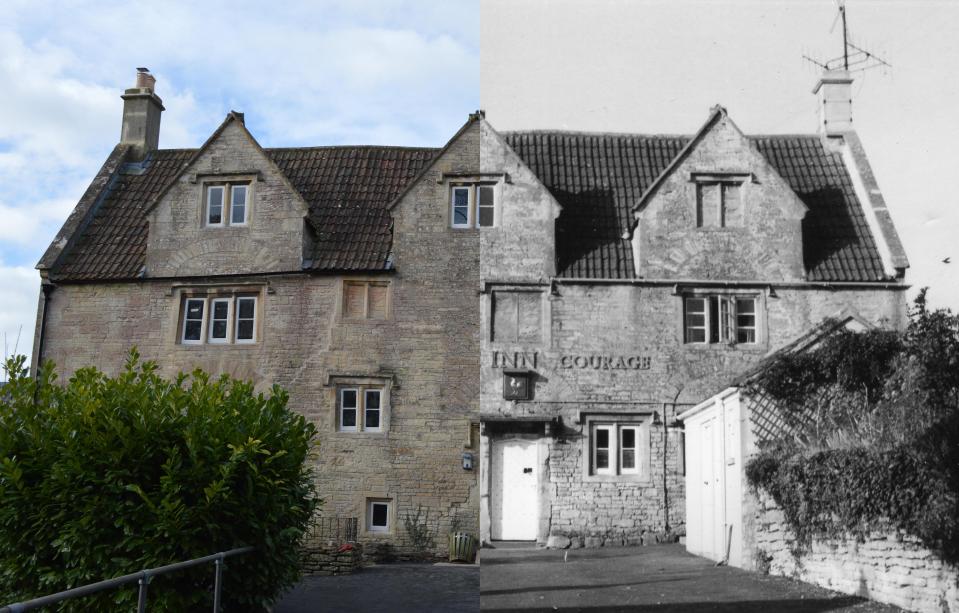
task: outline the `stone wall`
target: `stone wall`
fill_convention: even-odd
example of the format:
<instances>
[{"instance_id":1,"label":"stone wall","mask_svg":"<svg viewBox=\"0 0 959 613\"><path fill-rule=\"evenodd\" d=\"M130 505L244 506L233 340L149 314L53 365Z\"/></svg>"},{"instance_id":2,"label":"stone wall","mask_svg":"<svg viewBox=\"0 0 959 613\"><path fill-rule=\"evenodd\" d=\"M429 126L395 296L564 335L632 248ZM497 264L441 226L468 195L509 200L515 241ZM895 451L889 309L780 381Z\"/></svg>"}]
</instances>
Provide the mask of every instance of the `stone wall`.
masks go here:
<instances>
[{"instance_id":1,"label":"stone wall","mask_svg":"<svg viewBox=\"0 0 959 613\"><path fill-rule=\"evenodd\" d=\"M197 368L253 381L260 392L278 384L290 393L289 407L310 419L318 428L316 481L326 515L359 518L358 540L367 545L388 544L397 557L423 555L410 539L403 520L418 515L428 532L444 536L454 523L476 535L478 528L478 471L462 468L462 453L477 451L479 343L478 232L452 232L448 220L448 187L436 183L446 174L479 169L478 128L474 127L453 143L425 177L393 211L395 271L387 274L328 275L299 273L234 276L183 276L171 281L146 278L138 282L57 285L49 298L43 359L53 359L64 379L83 366L96 366L111 374L119 371L131 346L137 346L144 359L155 360L166 377ZM180 341L184 297L240 294L255 294L259 302L255 344L185 344ZM343 432L337 428L337 386L361 383L384 386L382 432ZM197 191L189 182L170 193L170 206L157 212L162 222L151 227L151 248L156 255L170 249L168 262L191 249L186 230L182 245L166 234L162 220L199 227ZM385 320L349 320L342 315L344 282L352 280L373 280L390 284L388 316ZM300 250L301 238L266 236L279 247L270 255L255 247L237 252L238 269L225 269L200 254L187 269L170 272L192 274L274 270L275 258L291 245ZM210 150L210 156L221 150L258 154L237 124L232 124ZM391 502L388 532L367 531L367 503L371 498ZM254 222L248 230L258 233L257 214L265 214L267 205L280 207L282 198L263 200L276 178L262 167L265 180L253 205ZM446 554L446 542L437 537L434 554ZM180 222L172 209L187 211Z\"/></svg>"},{"instance_id":2,"label":"stone wall","mask_svg":"<svg viewBox=\"0 0 959 613\"><path fill-rule=\"evenodd\" d=\"M795 538L785 521L783 514L768 494L761 492L758 499L752 498L751 511L754 533L752 562L757 570L768 570L772 574L792 577L830 589L895 605L909 610L933 613L959 612L959 568L945 563L922 545L918 539L891 528L873 532L865 542L860 543L854 538L831 540L815 539L810 550L797 557L792 554Z\"/></svg>"},{"instance_id":3,"label":"stone wall","mask_svg":"<svg viewBox=\"0 0 959 613\"><path fill-rule=\"evenodd\" d=\"M304 549L301 567L303 574L307 576L324 576L349 574L362 569L363 550L361 545L337 545L328 546L322 545L309 546Z\"/></svg>"}]
</instances>

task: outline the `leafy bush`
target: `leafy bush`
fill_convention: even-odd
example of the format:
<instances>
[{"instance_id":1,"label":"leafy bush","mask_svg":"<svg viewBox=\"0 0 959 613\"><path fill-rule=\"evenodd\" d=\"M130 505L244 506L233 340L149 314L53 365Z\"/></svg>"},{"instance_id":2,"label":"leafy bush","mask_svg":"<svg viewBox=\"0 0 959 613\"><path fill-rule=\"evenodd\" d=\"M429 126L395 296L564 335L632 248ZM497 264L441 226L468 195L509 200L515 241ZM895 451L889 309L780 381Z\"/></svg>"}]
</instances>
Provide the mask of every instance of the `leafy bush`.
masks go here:
<instances>
[{"instance_id":1,"label":"leafy bush","mask_svg":"<svg viewBox=\"0 0 959 613\"><path fill-rule=\"evenodd\" d=\"M920 538L924 545L948 561L959 564L959 318L948 310L928 311L923 290L917 299L907 329L901 333L876 331L834 334L813 351L781 358L748 391L774 399L783 410L788 425L800 433L797 441L781 440L762 449L745 467L748 482L769 492L782 510L801 548L815 535L835 536L849 533L863 539L870 530L890 525Z\"/></svg>"},{"instance_id":2,"label":"leafy bush","mask_svg":"<svg viewBox=\"0 0 959 613\"><path fill-rule=\"evenodd\" d=\"M7 362L10 379L0 399L0 603L18 601L141 570L247 545L256 546L256 552L226 560L224 576L224 610L260 611L298 576L299 540L318 502L307 461L315 432L313 425L287 409L287 393L275 386L269 396L254 394L252 384L224 377L214 380L200 370L169 381L157 376L155 363L141 363L135 350L118 377L109 377L93 368L79 369L66 386L57 385L52 365L44 364L35 380L27 377L22 357ZM211 564L155 578L149 586L149 610L184 611L211 607L214 568ZM70 601L61 610L130 611L136 607L136 585Z\"/></svg>"}]
</instances>

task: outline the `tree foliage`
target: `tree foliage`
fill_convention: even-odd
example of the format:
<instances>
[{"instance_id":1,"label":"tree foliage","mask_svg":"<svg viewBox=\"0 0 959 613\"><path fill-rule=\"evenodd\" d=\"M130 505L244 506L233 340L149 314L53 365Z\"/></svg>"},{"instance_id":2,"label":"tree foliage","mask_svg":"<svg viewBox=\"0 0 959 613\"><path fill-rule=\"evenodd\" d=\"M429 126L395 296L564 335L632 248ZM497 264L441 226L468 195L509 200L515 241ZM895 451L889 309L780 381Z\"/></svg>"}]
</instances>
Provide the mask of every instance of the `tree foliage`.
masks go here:
<instances>
[{"instance_id":1,"label":"tree foliage","mask_svg":"<svg viewBox=\"0 0 959 613\"><path fill-rule=\"evenodd\" d=\"M873 529L889 525L920 538L925 545L951 563L959 563L959 317L946 310L929 311L923 289L916 301L904 332L845 332L832 336L815 349L799 355L785 355L764 372L748 392L773 398L798 436L766 446L746 466L749 484L766 489L780 506L801 547L808 544L812 536L850 534L863 538Z\"/></svg>"},{"instance_id":2,"label":"tree foliage","mask_svg":"<svg viewBox=\"0 0 959 613\"><path fill-rule=\"evenodd\" d=\"M256 552L227 560L224 573L224 610L262 611L282 589L297 580L299 541L317 504L308 462L315 430L312 424L287 409L287 393L275 386L269 396L254 393L252 384L224 376L216 380L198 370L169 382L158 375L155 363L141 363L134 349L120 375L112 378L93 368L79 369L66 385L58 385L52 364L44 364L36 378L27 377L22 357L8 361L9 383L2 389L0 411L0 603L19 601L116 576L247 545L256 546ZM213 564L155 578L149 585L149 610L164 611L198 610L212 606ZM136 607L136 585L70 601L61 610L129 611Z\"/></svg>"}]
</instances>

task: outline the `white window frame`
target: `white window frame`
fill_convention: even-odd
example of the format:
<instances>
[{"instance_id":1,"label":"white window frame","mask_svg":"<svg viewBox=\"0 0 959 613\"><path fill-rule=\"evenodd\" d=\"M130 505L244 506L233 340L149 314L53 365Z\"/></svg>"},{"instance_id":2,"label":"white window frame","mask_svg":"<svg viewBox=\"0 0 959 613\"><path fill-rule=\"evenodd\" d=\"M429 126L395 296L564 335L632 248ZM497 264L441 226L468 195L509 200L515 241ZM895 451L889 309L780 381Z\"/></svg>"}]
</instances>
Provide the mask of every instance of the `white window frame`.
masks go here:
<instances>
[{"instance_id":1,"label":"white window frame","mask_svg":"<svg viewBox=\"0 0 959 613\"><path fill-rule=\"evenodd\" d=\"M207 342L211 344L228 344L232 341L231 334L231 327L233 311L233 297L216 297L209 300L207 305L208 311L205 318L209 321L206 326L207 330ZM227 304L227 312L226 317L221 321L225 321L226 327L224 338L214 338L213 335L215 327L215 307L217 303L223 303Z\"/></svg>"},{"instance_id":2,"label":"white window frame","mask_svg":"<svg viewBox=\"0 0 959 613\"><path fill-rule=\"evenodd\" d=\"M221 184L215 185L207 185L206 190L205 215L204 219L206 227L212 227L218 228L226 226L227 210L227 194L226 185ZM210 222L212 201L211 195L214 190L219 190L221 194L220 199L220 223L214 223Z\"/></svg>"},{"instance_id":3,"label":"white window frame","mask_svg":"<svg viewBox=\"0 0 959 613\"><path fill-rule=\"evenodd\" d=\"M345 432L358 432L360 423L362 410L361 399L362 394L359 387L343 387L338 389L338 403L337 407L338 423L338 431ZM354 410L354 426L348 426L344 425L344 412L347 410ZM351 407L346 407L344 401L344 397L347 392L354 392L355 396L355 405Z\"/></svg>"},{"instance_id":4,"label":"white window frame","mask_svg":"<svg viewBox=\"0 0 959 613\"><path fill-rule=\"evenodd\" d=\"M472 228L473 192L469 185L455 184L451 186L450 195L450 211L451 227L455 229L467 229ZM467 219L466 223L457 223L456 218L456 211L458 207L456 204L456 196L458 191L465 191L467 195L466 211L467 215Z\"/></svg>"},{"instance_id":5,"label":"white window frame","mask_svg":"<svg viewBox=\"0 0 959 613\"><path fill-rule=\"evenodd\" d=\"M596 475L615 475L617 463L617 446L616 444L617 432L615 424L594 424L592 429L590 443L592 463L592 472ZM598 446L599 432L607 432L607 466L601 469L598 464L599 447Z\"/></svg>"},{"instance_id":6,"label":"white window frame","mask_svg":"<svg viewBox=\"0 0 959 613\"><path fill-rule=\"evenodd\" d=\"M646 416L626 421L615 421L607 417L588 421L588 455L589 461L586 473L588 478L611 479L622 478L635 480L651 478L649 474L643 474L642 469L650 470L649 460L650 456L648 430L648 426L651 416ZM623 452L626 448L623 444L623 434L626 430L633 432L633 466L628 468L623 467ZM606 432L608 443L608 461L606 468L600 468L598 464L599 446L599 432Z\"/></svg>"},{"instance_id":7,"label":"white window frame","mask_svg":"<svg viewBox=\"0 0 959 613\"><path fill-rule=\"evenodd\" d=\"M366 531L372 533L390 533L392 529L391 515L392 517L392 505L393 501L388 499L367 499L366 510ZM381 506L385 507L386 515L386 524L382 526L377 526L373 524L374 512L374 506Z\"/></svg>"},{"instance_id":8,"label":"white window frame","mask_svg":"<svg viewBox=\"0 0 959 613\"><path fill-rule=\"evenodd\" d=\"M231 345L235 344L246 345L251 345L259 342L259 296L248 294L239 289L234 292L222 292L208 295L184 294L180 301L179 323L179 335L176 342L187 345ZM244 300L252 301L253 305L252 332L254 336L250 339L237 339L239 328L240 314L239 303ZM189 305L194 302L202 303L203 308L200 339L192 340L186 338L187 322L192 321L198 321L188 319ZM227 333L226 338L213 338L214 311L216 303L228 303L227 312Z\"/></svg>"},{"instance_id":9,"label":"white window frame","mask_svg":"<svg viewBox=\"0 0 959 613\"><path fill-rule=\"evenodd\" d=\"M337 432L364 433L384 433L388 427L389 395L386 385L381 383L371 383L345 382L337 387L336 426ZM356 391L356 418L354 427L343 427L343 413L345 409L343 401L345 391ZM377 410L379 419L378 426L369 428L367 424L368 397L369 393L375 393L379 399L379 406Z\"/></svg>"},{"instance_id":10,"label":"white window frame","mask_svg":"<svg viewBox=\"0 0 959 613\"><path fill-rule=\"evenodd\" d=\"M236 344L255 344L257 340L258 310L258 301L256 296L237 295L233 297L234 307L234 316L232 319L234 332L233 339ZM253 300L252 339L239 339L240 310L239 303L242 300Z\"/></svg>"},{"instance_id":11,"label":"white window frame","mask_svg":"<svg viewBox=\"0 0 959 613\"><path fill-rule=\"evenodd\" d=\"M368 432L382 432L383 424L383 402L384 394L381 388L368 387L363 389L363 412L362 419L363 431ZM377 414L377 426L371 428L368 424L368 414L371 410L369 407L369 394L375 394L378 398L378 405L375 410Z\"/></svg>"},{"instance_id":12,"label":"white window frame","mask_svg":"<svg viewBox=\"0 0 959 613\"><path fill-rule=\"evenodd\" d=\"M641 436L640 425L620 424L618 428L617 444L618 448L617 463L620 475L638 475L640 472L640 446ZM633 465L630 469L624 466L623 457L623 453L627 448L623 443L623 434L628 431L633 433Z\"/></svg>"},{"instance_id":13,"label":"white window frame","mask_svg":"<svg viewBox=\"0 0 959 613\"><path fill-rule=\"evenodd\" d=\"M230 217L229 222L231 226L246 226L248 221L250 185L247 183L229 183L230 205ZM244 190L243 209L243 217L242 221L234 221L234 207L236 204L234 201L234 195L238 187Z\"/></svg>"},{"instance_id":14,"label":"white window frame","mask_svg":"<svg viewBox=\"0 0 959 613\"><path fill-rule=\"evenodd\" d=\"M454 229L477 229L485 227L496 227L499 222L499 202L498 185L495 181L479 181L467 183L453 183L450 187L450 227ZM492 189L493 205L483 208L492 208L493 214L492 224L485 226L480 226L480 191L483 187ZM457 208L455 204L457 191L467 191L467 223L457 223L455 213Z\"/></svg>"},{"instance_id":15,"label":"white window frame","mask_svg":"<svg viewBox=\"0 0 959 613\"><path fill-rule=\"evenodd\" d=\"M180 338L182 344L199 345L204 343L205 334L208 309L207 300L204 298L196 298L186 297L182 303L183 314L182 317L183 319ZM198 321L188 319L190 302L200 302L203 306L203 311L200 320L200 331L199 338L194 340L186 338L186 329L188 321Z\"/></svg>"},{"instance_id":16,"label":"white window frame","mask_svg":"<svg viewBox=\"0 0 959 613\"><path fill-rule=\"evenodd\" d=\"M760 298L757 294L748 294L697 293L682 296L682 331L684 344L701 346L714 345L734 345L757 346L762 342L761 327L759 322ZM743 326L742 330L753 330L754 341L740 341L738 333L740 329L739 301L752 301L754 311L750 314L753 318L752 326ZM688 315L703 315L704 326L689 326ZM690 301L702 301L704 311L689 311ZM703 341L691 340L691 330L704 330ZM719 321L714 321L712 302L717 301L716 310ZM717 341L712 340L715 328Z\"/></svg>"}]
</instances>

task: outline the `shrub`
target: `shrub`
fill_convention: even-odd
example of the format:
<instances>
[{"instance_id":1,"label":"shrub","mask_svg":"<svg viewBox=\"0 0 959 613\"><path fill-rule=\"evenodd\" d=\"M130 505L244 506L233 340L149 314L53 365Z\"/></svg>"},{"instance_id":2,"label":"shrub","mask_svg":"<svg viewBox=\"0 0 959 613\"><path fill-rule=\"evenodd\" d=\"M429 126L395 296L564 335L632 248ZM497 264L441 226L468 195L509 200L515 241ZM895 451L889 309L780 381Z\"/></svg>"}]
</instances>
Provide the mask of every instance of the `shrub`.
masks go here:
<instances>
[{"instance_id":1,"label":"shrub","mask_svg":"<svg viewBox=\"0 0 959 613\"><path fill-rule=\"evenodd\" d=\"M26 375L22 357L7 362L10 378L0 403L0 603L18 601L141 570L247 545L257 547L254 553L226 560L224 576L224 610L261 611L298 576L298 543L317 504L307 461L315 431L311 423L287 410L287 393L275 386L269 396L253 394L253 384L224 377L214 380L200 370L169 381L157 376L155 363L141 363L135 349L118 377L109 377L93 368L79 369L66 386L57 385L52 364L45 364L34 380ZM213 564L154 578L149 587L149 610L164 611L196 610L212 606ZM61 610L133 610L137 596L136 585L70 601Z\"/></svg>"},{"instance_id":2,"label":"shrub","mask_svg":"<svg viewBox=\"0 0 959 613\"><path fill-rule=\"evenodd\" d=\"M783 409L786 422L805 446L780 441L766 447L746 465L747 482L770 493L782 510L801 547L814 536L851 534L863 539L870 530L890 525L920 538L924 545L948 561L959 564L959 318L948 310L928 311L923 290L914 304L907 329L903 333L880 331L835 334L811 352L779 358L755 383L749 393L772 398Z\"/></svg>"}]
</instances>

